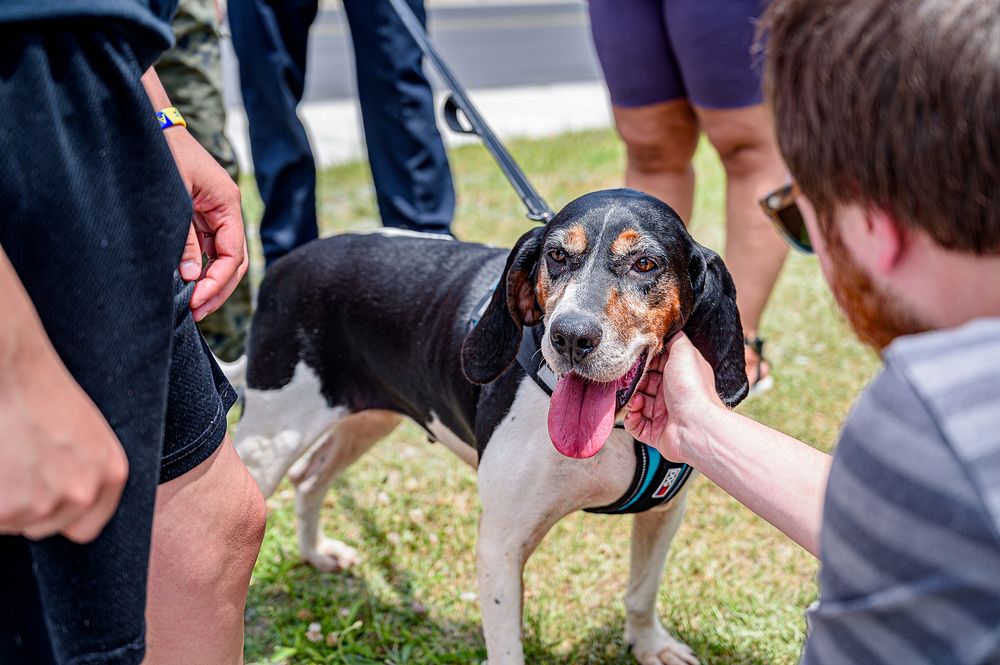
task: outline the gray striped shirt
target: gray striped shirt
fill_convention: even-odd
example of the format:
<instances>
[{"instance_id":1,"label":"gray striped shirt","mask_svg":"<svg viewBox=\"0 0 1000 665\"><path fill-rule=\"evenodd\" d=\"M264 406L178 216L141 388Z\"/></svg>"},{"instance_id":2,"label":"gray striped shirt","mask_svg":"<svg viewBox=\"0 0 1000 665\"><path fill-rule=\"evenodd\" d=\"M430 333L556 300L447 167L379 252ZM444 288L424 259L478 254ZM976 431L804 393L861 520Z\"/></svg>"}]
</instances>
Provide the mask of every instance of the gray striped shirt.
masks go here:
<instances>
[{"instance_id":1,"label":"gray striped shirt","mask_svg":"<svg viewBox=\"0 0 1000 665\"><path fill-rule=\"evenodd\" d=\"M897 339L884 354L885 367L855 404L841 434L828 483L821 538L820 598L808 613L809 631L802 662L808 665L887 663L891 665L1000 663L1000 319L982 319L960 328Z\"/></svg>"}]
</instances>

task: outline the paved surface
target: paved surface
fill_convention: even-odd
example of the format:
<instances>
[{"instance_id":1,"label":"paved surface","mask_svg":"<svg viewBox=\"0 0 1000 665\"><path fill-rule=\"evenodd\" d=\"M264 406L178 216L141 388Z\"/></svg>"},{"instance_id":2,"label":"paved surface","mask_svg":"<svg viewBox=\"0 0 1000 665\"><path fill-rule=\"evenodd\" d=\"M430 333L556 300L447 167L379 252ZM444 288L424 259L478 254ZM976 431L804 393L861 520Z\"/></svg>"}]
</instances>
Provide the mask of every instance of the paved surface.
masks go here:
<instances>
[{"instance_id":1,"label":"paved surface","mask_svg":"<svg viewBox=\"0 0 1000 665\"><path fill-rule=\"evenodd\" d=\"M430 7L429 12L429 31L435 46L463 84L470 89L600 80L600 73L592 47L585 4L564 2L550 4L490 5ZM355 93L353 60L346 17L340 9L321 11L313 26L310 36L305 102L352 98ZM239 88L231 49L226 41L225 92L230 104L239 104Z\"/></svg>"},{"instance_id":2,"label":"paved surface","mask_svg":"<svg viewBox=\"0 0 1000 665\"><path fill-rule=\"evenodd\" d=\"M436 47L464 85L488 121L501 137L551 135L571 130L607 126L610 122L608 103L591 42L585 4L577 0L521 1L479 0L432 0L429 4L429 31ZM353 63L344 13L328 2L312 28L305 100L299 110L309 129L317 161L324 166L364 156L363 139L354 92ZM244 170L251 170L246 134L246 121L241 109L233 55L227 42L224 52L225 86L230 109L229 130ZM448 145L475 139L455 136L443 128ZM432 79L440 95L440 87L432 71Z\"/></svg>"}]
</instances>

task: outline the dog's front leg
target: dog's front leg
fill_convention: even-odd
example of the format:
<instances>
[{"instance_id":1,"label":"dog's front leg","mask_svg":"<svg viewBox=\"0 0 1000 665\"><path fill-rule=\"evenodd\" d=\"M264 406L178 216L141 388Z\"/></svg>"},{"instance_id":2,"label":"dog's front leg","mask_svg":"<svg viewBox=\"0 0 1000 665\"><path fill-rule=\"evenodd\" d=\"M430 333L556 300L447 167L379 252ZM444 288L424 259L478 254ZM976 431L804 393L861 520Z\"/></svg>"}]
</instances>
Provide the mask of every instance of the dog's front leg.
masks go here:
<instances>
[{"instance_id":1,"label":"dog's front leg","mask_svg":"<svg viewBox=\"0 0 1000 665\"><path fill-rule=\"evenodd\" d=\"M502 511L499 506L490 511L484 504L477 543L477 573L480 604L489 665L524 665L522 638L523 596L522 576L524 564L544 536L561 515L550 517L535 515L535 519L522 520L526 516L519 512L523 506L509 503Z\"/></svg>"},{"instance_id":2,"label":"dog's front leg","mask_svg":"<svg viewBox=\"0 0 1000 665\"><path fill-rule=\"evenodd\" d=\"M479 489L482 507L477 544L477 572L480 604L489 665L522 665L524 661L522 638L523 595L522 576L524 564L548 531L561 517L577 508L576 504L567 504L567 495L572 500L571 492L562 492L544 479L560 476L551 472L552 460L558 456L546 439L525 441L525 436L494 437L479 465Z\"/></svg>"},{"instance_id":3,"label":"dog's front leg","mask_svg":"<svg viewBox=\"0 0 1000 665\"><path fill-rule=\"evenodd\" d=\"M488 656L490 665L520 665L524 663L522 640L522 621L523 607L522 570L526 555L521 544L510 540L494 518L488 518L485 514L480 522L479 536L477 542L477 573L480 605Z\"/></svg>"},{"instance_id":4,"label":"dog's front leg","mask_svg":"<svg viewBox=\"0 0 1000 665\"><path fill-rule=\"evenodd\" d=\"M689 647L676 639L664 628L657 614L656 601L665 562L672 540L680 525L685 508L687 489L685 488L669 505L666 510L656 510L635 514L632 533L630 579L625 598L626 616L625 639L641 665L698 665L698 661Z\"/></svg>"}]
</instances>

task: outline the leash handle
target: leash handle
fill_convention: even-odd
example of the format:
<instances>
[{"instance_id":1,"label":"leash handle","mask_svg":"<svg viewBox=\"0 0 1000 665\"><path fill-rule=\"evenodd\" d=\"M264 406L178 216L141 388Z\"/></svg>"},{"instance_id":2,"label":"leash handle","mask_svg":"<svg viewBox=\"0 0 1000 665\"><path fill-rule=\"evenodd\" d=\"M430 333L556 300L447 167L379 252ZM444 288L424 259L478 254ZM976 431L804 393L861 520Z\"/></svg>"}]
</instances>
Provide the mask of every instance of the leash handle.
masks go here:
<instances>
[{"instance_id":1,"label":"leash handle","mask_svg":"<svg viewBox=\"0 0 1000 665\"><path fill-rule=\"evenodd\" d=\"M389 0L408 31L440 76L451 93L445 100L443 112L444 118L450 129L456 133L476 135L480 138L526 207L528 219L545 224L554 216L554 212L537 192L506 148L492 130L472 102L466 91L432 45L426 31L405 0Z\"/></svg>"}]
</instances>

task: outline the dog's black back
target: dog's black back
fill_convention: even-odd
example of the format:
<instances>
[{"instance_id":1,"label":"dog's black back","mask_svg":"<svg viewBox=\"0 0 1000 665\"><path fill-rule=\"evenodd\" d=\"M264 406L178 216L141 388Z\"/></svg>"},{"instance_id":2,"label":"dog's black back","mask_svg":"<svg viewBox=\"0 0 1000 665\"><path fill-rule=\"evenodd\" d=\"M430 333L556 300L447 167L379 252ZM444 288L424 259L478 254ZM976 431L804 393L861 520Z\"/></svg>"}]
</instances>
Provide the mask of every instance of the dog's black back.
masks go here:
<instances>
[{"instance_id":1,"label":"dog's black back","mask_svg":"<svg viewBox=\"0 0 1000 665\"><path fill-rule=\"evenodd\" d=\"M261 287L249 341L248 388L271 391L289 383L300 360L310 366L320 378L323 395L329 406L344 406L353 412L368 409L386 409L402 413L425 425L435 417L464 441L483 445L509 407L523 373L516 364L496 383L482 387L469 382L462 373L460 349L475 308L503 271L507 250L441 239L372 233L343 235L317 240L284 257L269 269Z\"/></svg>"},{"instance_id":2,"label":"dog's black back","mask_svg":"<svg viewBox=\"0 0 1000 665\"><path fill-rule=\"evenodd\" d=\"M682 329L714 367L719 398L732 407L747 393L742 334L732 280L718 255L694 242L673 210L654 198L630 189L590 193L568 204L550 224L527 231L511 251L415 234L348 234L314 241L282 258L269 270L261 288L249 340L247 388L264 391L280 389L291 381L299 364L304 362L319 378L323 398L329 407L344 407L353 412L379 408L405 414L426 427L436 419L458 437L482 452L494 430L508 412L526 373L515 360L526 325L537 333L545 315L537 290L545 238L573 227L597 242L607 232L609 215L614 211L625 233L638 229L652 235L662 255L663 281L674 286L672 307L664 317L661 344ZM470 334L469 324L492 286L497 286L481 319Z\"/></svg>"}]
</instances>

